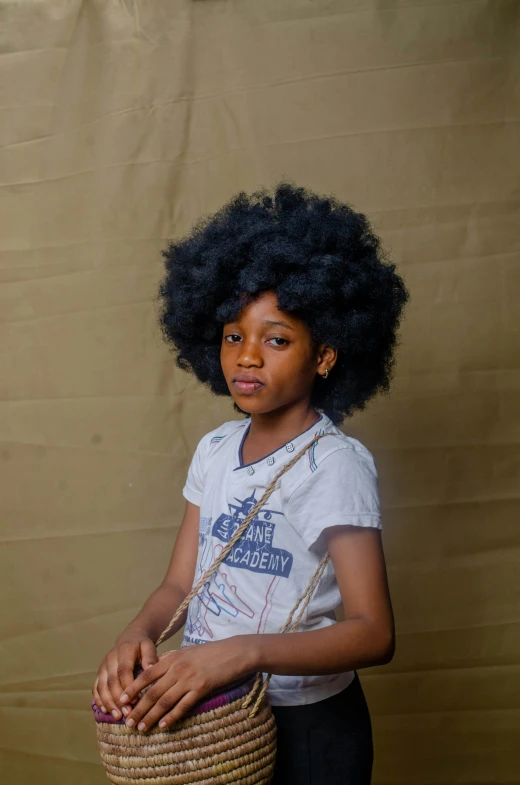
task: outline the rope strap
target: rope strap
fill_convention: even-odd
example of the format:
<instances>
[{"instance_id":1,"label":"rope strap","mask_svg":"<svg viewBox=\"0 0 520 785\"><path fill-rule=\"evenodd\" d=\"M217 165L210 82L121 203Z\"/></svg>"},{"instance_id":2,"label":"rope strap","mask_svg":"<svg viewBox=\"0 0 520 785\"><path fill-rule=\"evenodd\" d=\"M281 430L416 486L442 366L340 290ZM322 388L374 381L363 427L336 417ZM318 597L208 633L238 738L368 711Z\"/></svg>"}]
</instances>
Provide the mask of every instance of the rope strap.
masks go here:
<instances>
[{"instance_id":1,"label":"rope strap","mask_svg":"<svg viewBox=\"0 0 520 785\"><path fill-rule=\"evenodd\" d=\"M190 592L180 604L170 622L156 642L157 647L167 638L172 628L192 600L207 581L210 576L214 574L238 541L246 529L253 520L275 490L278 481L319 439L332 434L322 433L317 435L288 462L276 475L260 499L253 507L213 563L195 584ZM293 632L301 619L310 601L312 595L331 557L326 553L309 582L307 589L300 597L292 609L285 623L280 632L285 632L291 624L294 615L302 603L300 611L288 632ZM252 701L261 685L261 688L249 717L253 717L257 713L272 675L270 673L262 687L262 674L258 673L253 688L242 706L247 707Z\"/></svg>"}]
</instances>

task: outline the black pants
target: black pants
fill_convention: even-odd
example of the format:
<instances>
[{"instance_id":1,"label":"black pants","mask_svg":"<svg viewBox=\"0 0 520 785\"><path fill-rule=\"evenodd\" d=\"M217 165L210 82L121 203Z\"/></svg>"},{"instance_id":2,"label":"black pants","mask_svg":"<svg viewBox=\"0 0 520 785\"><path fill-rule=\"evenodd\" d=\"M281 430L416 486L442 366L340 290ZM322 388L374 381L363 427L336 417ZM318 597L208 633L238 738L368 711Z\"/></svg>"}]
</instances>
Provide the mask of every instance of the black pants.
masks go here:
<instances>
[{"instance_id":1,"label":"black pants","mask_svg":"<svg viewBox=\"0 0 520 785\"><path fill-rule=\"evenodd\" d=\"M277 726L277 751L276 766L272 785L370 785L373 759L372 732L370 716L360 681L356 671L354 679L345 690L329 698L312 704L299 706L272 706Z\"/></svg>"}]
</instances>

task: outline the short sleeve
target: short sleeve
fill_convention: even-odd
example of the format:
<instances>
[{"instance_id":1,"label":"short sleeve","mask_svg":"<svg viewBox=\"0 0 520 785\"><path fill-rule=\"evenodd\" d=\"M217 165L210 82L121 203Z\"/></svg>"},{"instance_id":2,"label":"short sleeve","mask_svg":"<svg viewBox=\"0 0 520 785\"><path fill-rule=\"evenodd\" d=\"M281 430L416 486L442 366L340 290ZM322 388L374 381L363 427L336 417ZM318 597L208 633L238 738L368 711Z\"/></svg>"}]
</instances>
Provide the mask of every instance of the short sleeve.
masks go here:
<instances>
[{"instance_id":1,"label":"short sleeve","mask_svg":"<svg viewBox=\"0 0 520 785\"><path fill-rule=\"evenodd\" d=\"M316 543L324 529L334 526L349 525L382 529L377 468L373 457L367 449L362 450L346 447L336 450L324 456L313 472L302 481L291 494L284 505L284 513L288 521L300 534L308 549Z\"/></svg>"},{"instance_id":2,"label":"short sleeve","mask_svg":"<svg viewBox=\"0 0 520 785\"><path fill-rule=\"evenodd\" d=\"M204 456L207 437L203 437L200 441L196 449L189 467L185 485L182 492L184 497L190 502L200 507L201 503L204 481Z\"/></svg>"}]
</instances>

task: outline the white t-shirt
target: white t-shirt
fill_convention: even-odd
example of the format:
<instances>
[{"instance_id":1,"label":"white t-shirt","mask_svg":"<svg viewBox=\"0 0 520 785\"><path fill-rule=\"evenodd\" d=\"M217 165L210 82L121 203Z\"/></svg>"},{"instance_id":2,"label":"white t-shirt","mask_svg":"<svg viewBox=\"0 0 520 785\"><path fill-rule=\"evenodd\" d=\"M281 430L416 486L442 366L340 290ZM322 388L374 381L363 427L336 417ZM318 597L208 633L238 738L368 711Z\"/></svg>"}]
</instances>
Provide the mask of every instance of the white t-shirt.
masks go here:
<instances>
[{"instance_id":1,"label":"white t-shirt","mask_svg":"<svg viewBox=\"0 0 520 785\"><path fill-rule=\"evenodd\" d=\"M190 603L182 647L242 634L279 633L290 611L307 586L326 550L322 531L329 526L348 525L382 528L376 466L372 454L357 440L342 433L325 414L313 426L269 455L251 464L243 465L241 448L250 423L249 419L228 421L202 438L192 459L183 493L187 500L200 507L199 549L194 584L210 566L279 470L316 435L324 431L331 434L317 441L278 482L277 488L221 565ZM354 671L331 675L303 676L272 675L267 694L271 705L297 705L313 703L338 693L353 680ZM334 610L342 601L330 561L295 632L322 628L336 623Z\"/></svg>"}]
</instances>

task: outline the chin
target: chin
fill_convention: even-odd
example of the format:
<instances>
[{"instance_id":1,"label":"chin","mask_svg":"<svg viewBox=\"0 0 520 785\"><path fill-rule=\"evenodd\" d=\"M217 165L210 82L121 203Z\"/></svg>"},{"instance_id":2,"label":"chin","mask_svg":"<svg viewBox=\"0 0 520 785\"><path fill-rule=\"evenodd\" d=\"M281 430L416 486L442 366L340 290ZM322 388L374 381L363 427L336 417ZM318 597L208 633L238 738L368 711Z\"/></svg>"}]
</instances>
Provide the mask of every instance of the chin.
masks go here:
<instances>
[{"instance_id":1,"label":"chin","mask_svg":"<svg viewBox=\"0 0 520 785\"><path fill-rule=\"evenodd\" d=\"M259 413L259 409L255 406L251 406L250 402L246 402L244 403L240 401L234 400L235 404L240 410L249 415Z\"/></svg>"},{"instance_id":2,"label":"chin","mask_svg":"<svg viewBox=\"0 0 520 785\"><path fill-rule=\"evenodd\" d=\"M260 403L252 401L250 397L245 397L245 400L234 398L236 397L232 396L235 404L241 411L248 415L255 414L261 414L268 413L273 410L274 407L270 407Z\"/></svg>"}]
</instances>

